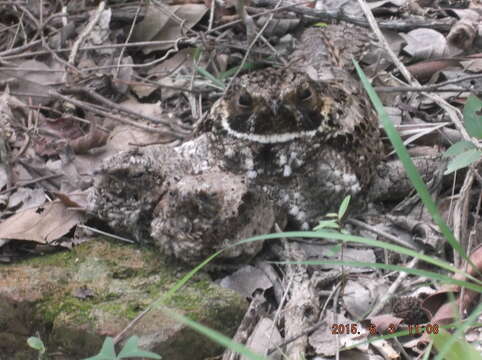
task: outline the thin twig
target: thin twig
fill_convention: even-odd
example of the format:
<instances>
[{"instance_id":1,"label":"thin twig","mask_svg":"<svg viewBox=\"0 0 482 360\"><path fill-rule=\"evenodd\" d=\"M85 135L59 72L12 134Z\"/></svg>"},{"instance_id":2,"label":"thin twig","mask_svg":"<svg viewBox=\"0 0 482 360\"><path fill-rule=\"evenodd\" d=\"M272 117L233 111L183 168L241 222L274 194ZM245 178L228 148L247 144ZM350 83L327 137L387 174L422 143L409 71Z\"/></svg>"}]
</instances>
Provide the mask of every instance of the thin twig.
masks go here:
<instances>
[{"instance_id":1,"label":"thin twig","mask_svg":"<svg viewBox=\"0 0 482 360\"><path fill-rule=\"evenodd\" d=\"M133 33L136 22L141 8L140 3L137 7L135 16L134 17L127 36L124 42L124 45L128 43ZM122 47L121 50L118 60L117 65L117 69L116 67L114 78L118 78L118 76L120 69L121 64L124 54L126 47Z\"/></svg>"},{"instance_id":2,"label":"thin twig","mask_svg":"<svg viewBox=\"0 0 482 360\"><path fill-rule=\"evenodd\" d=\"M121 117L115 115L110 112L100 110L95 107L91 104L86 103L60 94L54 90L50 90L49 94L54 97L65 101L73 104L83 109L91 111L97 114L129 125L135 127L148 131L153 132L159 133L163 135L168 135L176 137L180 137L180 135L164 129L155 128L147 126L131 120Z\"/></svg>"},{"instance_id":3,"label":"thin twig","mask_svg":"<svg viewBox=\"0 0 482 360\"><path fill-rule=\"evenodd\" d=\"M271 21L274 15L273 13L272 13L269 18L260 30L256 35L255 37L248 47L248 48L244 57L236 72L230 80L224 91L223 95L224 97L231 86L233 82L237 77L243 68L246 62L252 48L258 40L259 38L265 30ZM279 0L275 8L279 7L280 3L281 5L281 0Z\"/></svg>"},{"instance_id":4,"label":"thin twig","mask_svg":"<svg viewBox=\"0 0 482 360\"><path fill-rule=\"evenodd\" d=\"M38 182L55 178L63 176L63 174L50 174L52 175L48 175L37 178L32 180L19 182L18 184L11 187L2 191L0 191L0 195L7 193L8 193L17 189L20 187L24 187L25 186L34 184Z\"/></svg>"},{"instance_id":5,"label":"thin twig","mask_svg":"<svg viewBox=\"0 0 482 360\"><path fill-rule=\"evenodd\" d=\"M111 233L105 232L89 226L81 224L78 224L77 227L83 228L89 231L105 236L118 240L129 243L136 243L136 242L130 239L116 235Z\"/></svg>"},{"instance_id":6,"label":"thin twig","mask_svg":"<svg viewBox=\"0 0 482 360\"><path fill-rule=\"evenodd\" d=\"M458 88L450 89L438 89L447 85L448 85L482 78L482 74L476 74L478 75L473 75L462 77L456 79L450 80L436 84L429 85L417 87L418 86L394 87L375 87L375 91L388 93L395 92L402 92L415 91L413 92L433 91L437 90L442 91L447 91L454 92L463 90L467 91L470 89L456 89Z\"/></svg>"},{"instance_id":7,"label":"thin twig","mask_svg":"<svg viewBox=\"0 0 482 360\"><path fill-rule=\"evenodd\" d=\"M105 1L101 1L98 6L96 12L94 16L84 29L79 35L77 40L73 44L71 53L69 56L68 63L75 65L75 59L80 47L84 42L89 34L93 31L94 27L98 22L104 10L105 6Z\"/></svg>"},{"instance_id":8,"label":"thin twig","mask_svg":"<svg viewBox=\"0 0 482 360\"><path fill-rule=\"evenodd\" d=\"M370 313L368 317L372 317L378 314L384 307L393 296L403 280L408 276L408 272L400 272L400 273L396 280L392 284L388 290L380 300L373 308ZM409 269L413 269L417 264L419 260L418 258L413 258L410 263L405 267Z\"/></svg>"}]
</instances>

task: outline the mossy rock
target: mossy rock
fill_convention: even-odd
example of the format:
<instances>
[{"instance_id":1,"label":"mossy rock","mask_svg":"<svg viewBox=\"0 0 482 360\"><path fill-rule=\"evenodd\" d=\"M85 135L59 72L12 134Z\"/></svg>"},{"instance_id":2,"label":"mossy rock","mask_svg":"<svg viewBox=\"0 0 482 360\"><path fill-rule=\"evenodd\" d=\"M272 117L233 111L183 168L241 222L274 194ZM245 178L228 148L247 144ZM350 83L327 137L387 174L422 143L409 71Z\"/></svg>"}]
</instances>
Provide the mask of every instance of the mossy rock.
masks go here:
<instances>
[{"instance_id":1,"label":"mossy rock","mask_svg":"<svg viewBox=\"0 0 482 360\"><path fill-rule=\"evenodd\" d=\"M117 335L140 313L170 289L186 273L186 269L181 268L160 257L155 250L117 243L101 239L96 239L79 245L72 250L26 260L16 264L0 265L0 339L0 352L10 359L36 359L36 354L25 345L27 338L38 334L46 344L48 352L56 359L81 359L94 355L99 351L105 337ZM224 289L211 282L208 276L200 274L193 278L167 301L163 308L178 312L228 336L233 335L247 307L245 299L230 290ZM126 334L140 336L139 344L143 349L152 351L170 359L200 359L219 354L222 349L192 330L175 321L161 309L152 309Z\"/></svg>"}]
</instances>

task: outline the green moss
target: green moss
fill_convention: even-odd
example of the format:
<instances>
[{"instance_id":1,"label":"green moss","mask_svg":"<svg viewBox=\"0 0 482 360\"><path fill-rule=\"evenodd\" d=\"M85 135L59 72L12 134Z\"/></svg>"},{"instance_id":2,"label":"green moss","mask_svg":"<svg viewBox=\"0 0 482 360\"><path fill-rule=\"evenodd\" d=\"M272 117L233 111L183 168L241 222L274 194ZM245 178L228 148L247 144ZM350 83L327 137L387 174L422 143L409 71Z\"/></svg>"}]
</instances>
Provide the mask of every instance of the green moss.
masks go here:
<instances>
[{"instance_id":1,"label":"green moss","mask_svg":"<svg viewBox=\"0 0 482 360\"><path fill-rule=\"evenodd\" d=\"M92 354L98 351L98 329L104 326L108 329L118 331L175 285L189 270L167 263L152 249L139 249L136 245L121 244L100 239L83 243L72 250L29 260L23 270L26 281L30 279L29 275L33 274L32 278L42 295L32 309L36 322L46 329L42 336L49 339L50 349L66 349L73 356L78 352L81 357L86 354L86 348ZM241 318L246 304L243 299L231 292L214 285L206 274L198 274L167 301L166 306L187 315L191 318L216 329L223 329L224 334L232 333ZM94 296L81 299L73 295L83 285L92 291ZM200 348L206 339L201 339L198 334L188 335L186 344L192 345L198 341ZM169 329L171 322L167 320L164 326ZM15 276L17 269L7 276ZM161 315L160 323L166 320ZM186 328L182 333L190 333Z\"/></svg>"},{"instance_id":2,"label":"green moss","mask_svg":"<svg viewBox=\"0 0 482 360\"><path fill-rule=\"evenodd\" d=\"M46 299L37 305L38 314L42 316L44 322L53 323L60 313L70 318L76 323L82 323L90 317L90 313L92 309L96 304L92 301L79 299L68 295L63 296L58 296L46 298Z\"/></svg>"}]
</instances>

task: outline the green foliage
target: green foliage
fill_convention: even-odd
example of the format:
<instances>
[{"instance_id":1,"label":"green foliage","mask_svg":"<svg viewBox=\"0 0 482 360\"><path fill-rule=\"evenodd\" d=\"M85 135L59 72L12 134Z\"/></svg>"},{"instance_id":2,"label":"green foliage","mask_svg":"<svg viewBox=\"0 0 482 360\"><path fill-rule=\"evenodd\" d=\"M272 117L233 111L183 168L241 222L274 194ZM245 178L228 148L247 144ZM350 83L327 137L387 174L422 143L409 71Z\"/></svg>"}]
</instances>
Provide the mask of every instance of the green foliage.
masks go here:
<instances>
[{"instance_id":1,"label":"green foliage","mask_svg":"<svg viewBox=\"0 0 482 360\"><path fill-rule=\"evenodd\" d=\"M459 154L452 158L449 162L446 170L444 174L446 175L451 173L455 171L466 167L478 161L482 156L482 151L475 149L470 149Z\"/></svg>"},{"instance_id":2,"label":"green foliage","mask_svg":"<svg viewBox=\"0 0 482 360\"><path fill-rule=\"evenodd\" d=\"M435 360L440 360L444 359L449 360L461 359L478 360L482 360L482 356L470 345L463 340L462 341L462 336L467 328L473 325L482 312L482 304L479 304L465 321L456 324L456 331L452 334L445 332L440 332L436 335L431 335L435 346L439 352Z\"/></svg>"},{"instance_id":3,"label":"green foliage","mask_svg":"<svg viewBox=\"0 0 482 360\"><path fill-rule=\"evenodd\" d=\"M318 22L312 25L314 27L318 27L323 28L328 26L328 24L324 22Z\"/></svg>"},{"instance_id":4,"label":"green foliage","mask_svg":"<svg viewBox=\"0 0 482 360\"><path fill-rule=\"evenodd\" d=\"M384 128L399 158L402 163L411 182L434 221L439 227L442 233L454 250L456 250L464 259L469 260L458 242L455 238L452 232L443 219L424 182L417 170L406 149L394 125L390 119L380 99L371 85L365 74L356 61L354 61L357 72L368 95L373 105L376 110Z\"/></svg>"},{"instance_id":5,"label":"green foliage","mask_svg":"<svg viewBox=\"0 0 482 360\"><path fill-rule=\"evenodd\" d=\"M431 336L434 342L434 345L439 351L445 347L445 344L450 343L450 345L444 352L445 354L439 359L452 360L457 360L461 359L468 360L482 360L482 357L475 348L463 340L462 339L458 339L453 335L443 329L440 329L439 334L435 335L432 334Z\"/></svg>"},{"instance_id":6,"label":"green foliage","mask_svg":"<svg viewBox=\"0 0 482 360\"><path fill-rule=\"evenodd\" d=\"M225 86L224 82L220 79L217 78L205 69L200 67L196 66L196 71L198 72L207 79L211 81L214 85L223 89L225 88Z\"/></svg>"},{"instance_id":7,"label":"green foliage","mask_svg":"<svg viewBox=\"0 0 482 360\"><path fill-rule=\"evenodd\" d=\"M169 310L164 310L169 316L191 328L208 338L223 346L228 348L246 357L251 360L268 360L261 356L256 354L246 347L236 342L222 334L218 332L200 324L182 315Z\"/></svg>"},{"instance_id":8,"label":"green foliage","mask_svg":"<svg viewBox=\"0 0 482 360\"><path fill-rule=\"evenodd\" d=\"M473 95L468 97L463 110L464 120L464 125L468 133L472 136L478 139L482 139L482 100L475 96Z\"/></svg>"},{"instance_id":9,"label":"green foliage","mask_svg":"<svg viewBox=\"0 0 482 360\"><path fill-rule=\"evenodd\" d=\"M448 164L445 174L449 174L455 171L466 167L478 161L482 158L482 151L476 148L474 144L468 141L459 141L451 146L444 154L445 157L451 158ZM468 134L478 139L482 139L482 100L475 96L471 95L466 102L463 110L465 130L467 130Z\"/></svg>"},{"instance_id":10,"label":"green foliage","mask_svg":"<svg viewBox=\"0 0 482 360\"><path fill-rule=\"evenodd\" d=\"M312 230L317 231L324 229L331 229L345 233L345 232L342 228L341 223L346 212L351 199L351 195L347 195L344 199L340 205L339 209L337 213L329 213L325 215L325 219L321 220L317 226Z\"/></svg>"},{"instance_id":11,"label":"green foliage","mask_svg":"<svg viewBox=\"0 0 482 360\"><path fill-rule=\"evenodd\" d=\"M138 347L138 343L139 339L137 336L131 336L127 341L124 346L121 350L116 356L114 343L112 337L106 337L100 352L96 355L83 360L117 360L131 358L161 359L161 356L151 352L142 350Z\"/></svg>"},{"instance_id":12,"label":"green foliage","mask_svg":"<svg viewBox=\"0 0 482 360\"><path fill-rule=\"evenodd\" d=\"M221 73L217 77L215 76L205 69L196 65L195 64L195 68L197 72L210 81L211 81L212 85L221 89L225 89L226 85L225 84L225 80L229 78L238 72L239 66L236 66ZM242 65L241 71L250 71L255 70L258 66L253 63L247 62ZM200 59L203 51L199 48L195 48L193 52L193 58L197 64Z\"/></svg>"},{"instance_id":13,"label":"green foliage","mask_svg":"<svg viewBox=\"0 0 482 360\"><path fill-rule=\"evenodd\" d=\"M46 351L46 348L42 340L38 337L29 337L27 340L27 342L28 346L29 346L37 351L38 351L38 359L42 359L42 358Z\"/></svg>"},{"instance_id":14,"label":"green foliage","mask_svg":"<svg viewBox=\"0 0 482 360\"><path fill-rule=\"evenodd\" d=\"M462 256L471 263L450 230L441 217L439 212L428 191L409 156L394 126L384 108L381 101L358 64L354 62L358 74L377 112L386 132L412 183L423 202L451 246ZM443 330L438 335L431 335L435 346L439 351L437 360L467 359L482 360L480 354L471 346L458 338L463 334L464 328L473 324L482 311L482 304L478 307L458 329L453 335ZM481 158L482 152L476 149L472 143L465 141L454 145L448 151L449 156L454 156L448 166L446 173L465 167ZM472 136L482 139L482 101L474 96L470 96L464 107L464 122L467 132ZM433 273L428 278L442 280L438 276ZM478 286L472 290L482 293L482 287ZM441 281L445 283L453 283L453 278ZM469 283L465 282L462 286L468 287Z\"/></svg>"}]
</instances>

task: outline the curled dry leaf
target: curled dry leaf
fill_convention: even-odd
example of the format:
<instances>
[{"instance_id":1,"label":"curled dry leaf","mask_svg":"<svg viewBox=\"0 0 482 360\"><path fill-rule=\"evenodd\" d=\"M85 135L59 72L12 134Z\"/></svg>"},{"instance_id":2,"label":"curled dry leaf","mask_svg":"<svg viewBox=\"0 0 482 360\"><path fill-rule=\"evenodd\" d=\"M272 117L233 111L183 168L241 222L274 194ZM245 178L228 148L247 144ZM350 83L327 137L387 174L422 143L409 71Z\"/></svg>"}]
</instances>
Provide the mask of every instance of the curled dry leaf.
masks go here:
<instances>
[{"instance_id":1,"label":"curled dry leaf","mask_svg":"<svg viewBox=\"0 0 482 360\"><path fill-rule=\"evenodd\" d=\"M430 79L435 73L449 67L457 66L461 65L459 61L455 59L442 59L440 60L434 60L424 61L407 66L407 70L416 78L421 81L426 81Z\"/></svg>"},{"instance_id":2,"label":"curled dry leaf","mask_svg":"<svg viewBox=\"0 0 482 360\"><path fill-rule=\"evenodd\" d=\"M88 133L73 140L69 141L69 144L73 150L75 154L80 154L87 153L89 150L105 145L108 137L108 134L94 126L92 126Z\"/></svg>"},{"instance_id":3,"label":"curled dry leaf","mask_svg":"<svg viewBox=\"0 0 482 360\"><path fill-rule=\"evenodd\" d=\"M79 211L69 210L61 201L54 201L45 205L21 211L0 223L0 238L6 239L25 240L48 244L60 238L69 232L75 226L83 221L83 216Z\"/></svg>"},{"instance_id":4,"label":"curled dry leaf","mask_svg":"<svg viewBox=\"0 0 482 360\"><path fill-rule=\"evenodd\" d=\"M478 24L469 19L463 19L456 22L451 29L447 37L449 44L464 50L468 50L471 48L478 31Z\"/></svg>"},{"instance_id":5,"label":"curled dry leaf","mask_svg":"<svg viewBox=\"0 0 482 360\"><path fill-rule=\"evenodd\" d=\"M162 10L156 7L150 7L146 13L144 20L136 25L131 38L131 42L148 41L163 41L167 43L143 47L144 54L149 54L153 51L169 49L174 46L176 40L182 38L182 32L193 27L204 15L208 9L204 4L189 4L185 5L163 6Z\"/></svg>"},{"instance_id":6,"label":"curled dry leaf","mask_svg":"<svg viewBox=\"0 0 482 360\"><path fill-rule=\"evenodd\" d=\"M420 59L429 59L437 57L445 57L457 55L462 51L448 44L444 36L440 33L432 29L422 28L411 31L406 34L400 34L405 40L407 44L403 50L413 58Z\"/></svg>"},{"instance_id":7,"label":"curled dry leaf","mask_svg":"<svg viewBox=\"0 0 482 360\"><path fill-rule=\"evenodd\" d=\"M434 325L436 324L441 325L450 324L459 317L459 308L464 315L481 295L473 290L466 289L463 293L463 296L460 295L461 291L460 286L454 285L445 285L438 291L424 300L422 306L431 316L430 323ZM481 280L482 266L482 245L479 245L472 253L469 258L475 267L468 265L466 272L471 275ZM425 332L416 346L422 347L430 341L430 336ZM462 274L458 273L452 277L457 280L467 281L466 277ZM455 297L455 302L450 301Z\"/></svg>"},{"instance_id":8,"label":"curled dry leaf","mask_svg":"<svg viewBox=\"0 0 482 360\"><path fill-rule=\"evenodd\" d=\"M282 337L278 330L275 322L268 318L264 316L257 324L255 328L247 341L246 346L253 351L258 354L263 356L267 355L268 351L273 344L280 344L282 341ZM276 360L281 360L282 358L281 353L277 351L269 359ZM249 358L245 356L241 356L241 360L248 360Z\"/></svg>"},{"instance_id":9,"label":"curled dry leaf","mask_svg":"<svg viewBox=\"0 0 482 360\"><path fill-rule=\"evenodd\" d=\"M219 284L220 286L231 289L237 292L247 298L252 297L255 291L259 289L263 290L263 292L272 287L273 285L269 278L265 275L263 271L258 268L251 266L245 266L238 270L234 273L222 279Z\"/></svg>"},{"instance_id":10,"label":"curled dry leaf","mask_svg":"<svg viewBox=\"0 0 482 360\"><path fill-rule=\"evenodd\" d=\"M47 95L50 88L62 82L64 71L60 64L56 63L50 66L42 62L35 60L27 60L18 63L15 68L0 71L0 82L7 82L11 91L17 93L26 94L24 95L19 95L19 99L32 105L45 104L51 100Z\"/></svg>"},{"instance_id":11,"label":"curled dry leaf","mask_svg":"<svg viewBox=\"0 0 482 360\"><path fill-rule=\"evenodd\" d=\"M280 18L275 18L270 21L267 27L264 32L264 35L269 36L282 36L288 33L298 26L300 22L300 20L296 18L291 18L293 19L287 18L286 19ZM262 28L269 19L268 15L257 18L256 23L259 28Z\"/></svg>"}]
</instances>

